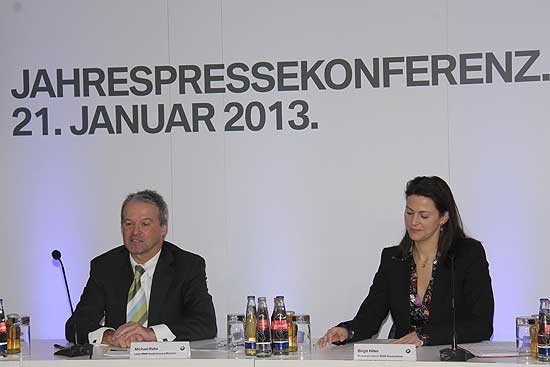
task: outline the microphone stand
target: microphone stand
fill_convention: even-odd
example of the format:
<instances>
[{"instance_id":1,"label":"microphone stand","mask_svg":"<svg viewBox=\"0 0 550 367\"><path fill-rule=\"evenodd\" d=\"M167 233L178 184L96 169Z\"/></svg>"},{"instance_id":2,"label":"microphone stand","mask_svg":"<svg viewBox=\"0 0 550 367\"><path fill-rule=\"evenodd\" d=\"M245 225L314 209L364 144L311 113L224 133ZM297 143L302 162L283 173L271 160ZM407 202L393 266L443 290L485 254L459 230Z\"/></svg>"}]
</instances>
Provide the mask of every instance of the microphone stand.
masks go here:
<instances>
[{"instance_id":1,"label":"microphone stand","mask_svg":"<svg viewBox=\"0 0 550 367\"><path fill-rule=\"evenodd\" d=\"M71 312L71 316L74 322L75 344L69 347L63 348L53 353L55 355L69 357L77 357L88 356L91 360L93 353L93 345L88 343L78 344L78 338L77 325L68 285L67 279L63 263L61 260L61 254L57 249L52 252L52 258L60 263L70 306Z\"/></svg>"},{"instance_id":2,"label":"microphone stand","mask_svg":"<svg viewBox=\"0 0 550 367\"><path fill-rule=\"evenodd\" d=\"M455 253L449 254L451 265L451 301L452 323L452 343L450 348L445 348L440 350L440 361L466 361L474 357L471 353L465 350L458 347L457 344L456 319L455 294Z\"/></svg>"}]
</instances>

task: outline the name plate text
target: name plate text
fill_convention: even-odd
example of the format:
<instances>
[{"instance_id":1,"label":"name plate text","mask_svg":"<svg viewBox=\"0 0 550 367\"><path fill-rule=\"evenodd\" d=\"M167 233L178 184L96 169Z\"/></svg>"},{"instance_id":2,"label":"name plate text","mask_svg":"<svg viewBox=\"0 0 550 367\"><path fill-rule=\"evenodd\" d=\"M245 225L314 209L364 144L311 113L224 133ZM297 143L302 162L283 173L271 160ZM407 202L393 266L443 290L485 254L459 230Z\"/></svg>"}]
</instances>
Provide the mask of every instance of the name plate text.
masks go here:
<instances>
[{"instance_id":1,"label":"name plate text","mask_svg":"<svg viewBox=\"0 0 550 367\"><path fill-rule=\"evenodd\" d=\"M414 344L354 344L354 360L364 360L381 361L388 360L411 361L416 361L416 348Z\"/></svg>"},{"instance_id":2,"label":"name plate text","mask_svg":"<svg viewBox=\"0 0 550 367\"><path fill-rule=\"evenodd\" d=\"M186 359L190 358L191 353L190 342L132 342L130 349L130 359L147 359L151 358L160 359L173 359L175 358Z\"/></svg>"}]
</instances>

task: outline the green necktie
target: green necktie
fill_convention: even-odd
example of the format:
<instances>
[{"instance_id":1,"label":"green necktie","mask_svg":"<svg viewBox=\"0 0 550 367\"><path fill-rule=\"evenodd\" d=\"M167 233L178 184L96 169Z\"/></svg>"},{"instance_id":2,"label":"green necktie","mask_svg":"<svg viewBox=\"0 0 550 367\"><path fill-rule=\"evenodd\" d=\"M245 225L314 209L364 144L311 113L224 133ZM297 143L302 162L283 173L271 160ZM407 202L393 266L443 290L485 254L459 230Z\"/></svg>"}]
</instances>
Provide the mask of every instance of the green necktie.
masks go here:
<instances>
[{"instance_id":1,"label":"green necktie","mask_svg":"<svg viewBox=\"0 0 550 367\"><path fill-rule=\"evenodd\" d=\"M128 295L127 314L127 321L134 321L139 324L143 326L147 320L147 305L146 300L145 293L141 285L141 276L144 274L145 270L142 266L136 264L135 269L134 278L133 282L130 287Z\"/></svg>"}]
</instances>

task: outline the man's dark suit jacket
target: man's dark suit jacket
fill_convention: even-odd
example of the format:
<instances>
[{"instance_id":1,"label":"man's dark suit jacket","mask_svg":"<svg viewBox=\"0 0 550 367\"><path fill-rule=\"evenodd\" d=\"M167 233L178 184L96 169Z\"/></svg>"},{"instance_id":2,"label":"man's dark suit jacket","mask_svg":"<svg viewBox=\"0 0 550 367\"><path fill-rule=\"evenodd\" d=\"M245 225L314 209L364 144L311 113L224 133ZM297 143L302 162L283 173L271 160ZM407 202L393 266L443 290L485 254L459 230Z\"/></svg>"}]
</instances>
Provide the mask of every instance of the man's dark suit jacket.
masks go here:
<instances>
[{"instance_id":1,"label":"man's dark suit jacket","mask_svg":"<svg viewBox=\"0 0 550 367\"><path fill-rule=\"evenodd\" d=\"M494 302L487 260L481 243L472 239L464 239L454 244L452 250L455 254L455 288L457 343L487 341L493 333ZM395 338L399 338L410 332L409 286L410 282L410 262L402 257L398 246L383 249L380 265L367 297L363 302L354 319L338 325L353 330L354 334L350 341L356 341L370 338L377 333L389 310L394 323L392 329ZM430 345L450 344L452 335L451 286L450 258L441 259L434 276L432 299L426 332Z\"/></svg>"},{"instance_id":2,"label":"man's dark suit jacket","mask_svg":"<svg viewBox=\"0 0 550 367\"><path fill-rule=\"evenodd\" d=\"M183 250L175 245L164 241L152 281L148 312L148 325L166 324L178 340L188 341L215 338L217 333L215 312L211 297L208 293L204 259L197 255ZM91 261L90 276L74 314L66 323L65 329L67 340L75 342L75 325L79 342L87 341L88 333L101 327L100 321L105 317L104 326L116 329L126 322L126 313L128 292L134 276L129 257L129 253L124 246L120 246L97 257Z\"/></svg>"}]
</instances>

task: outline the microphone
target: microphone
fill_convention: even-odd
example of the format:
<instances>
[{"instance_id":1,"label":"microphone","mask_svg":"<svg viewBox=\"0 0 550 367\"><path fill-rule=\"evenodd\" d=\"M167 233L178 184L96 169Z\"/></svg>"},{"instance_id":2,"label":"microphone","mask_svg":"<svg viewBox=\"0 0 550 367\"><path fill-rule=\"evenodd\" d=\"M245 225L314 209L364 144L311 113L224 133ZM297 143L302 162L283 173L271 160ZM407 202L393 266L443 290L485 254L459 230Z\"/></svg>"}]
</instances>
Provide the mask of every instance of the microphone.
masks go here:
<instances>
[{"instance_id":1,"label":"microphone","mask_svg":"<svg viewBox=\"0 0 550 367\"><path fill-rule=\"evenodd\" d=\"M71 311L71 315L74 321L75 337L75 345L65 348L61 349L58 351L54 352L54 355L66 356L67 357L72 357L89 356L91 360L93 350L93 346L87 343L85 344L78 344L78 336L76 324L76 320L74 317L74 309L72 303L70 294L66 275L63 263L61 260L61 252L58 250L53 250L51 254L52 258L57 261L61 264L62 272L64 280Z\"/></svg>"},{"instance_id":2,"label":"microphone","mask_svg":"<svg viewBox=\"0 0 550 367\"><path fill-rule=\"evenodd\" d=\"M53 250L51 254L52 258L55 260L59 261L59 262L61 266L64 280L67 294L71 311L71 315L75 314L74 313L74 309L73 307L71 298L67 281L67 279L64 266L62 261L61 260L61 252L58 250Z\"/></svg>"},{"instance_id":3,"label":"microphone","mask_svg":"<svg viewBox=\"0 0 550 367\"><path fill-rule=\"evenodd\" d=\"M450 259L451 267L451 302L452 324L452 342L450 348L445 348L440 350L440 361L466 361L474 357L474 355L467 351L458 347L457 344L456 319L455 294L455 254L452 247L449 251L448 255Z\"/></svg>"}]
</instances>

